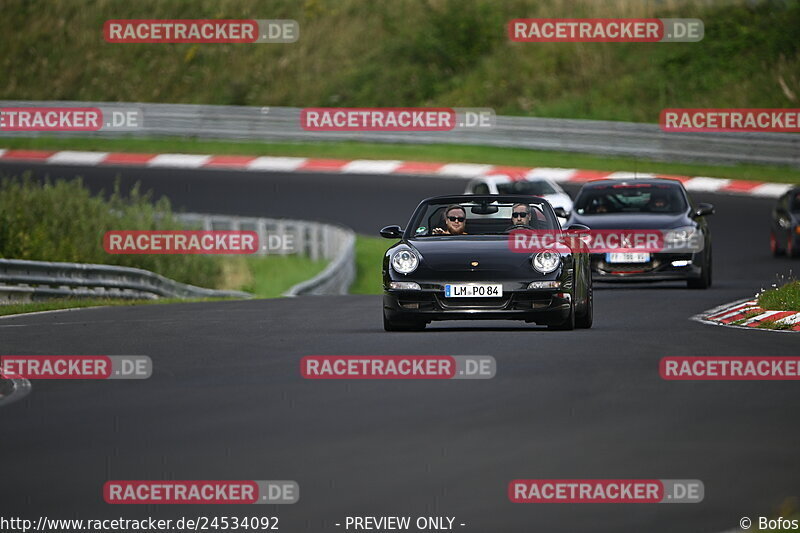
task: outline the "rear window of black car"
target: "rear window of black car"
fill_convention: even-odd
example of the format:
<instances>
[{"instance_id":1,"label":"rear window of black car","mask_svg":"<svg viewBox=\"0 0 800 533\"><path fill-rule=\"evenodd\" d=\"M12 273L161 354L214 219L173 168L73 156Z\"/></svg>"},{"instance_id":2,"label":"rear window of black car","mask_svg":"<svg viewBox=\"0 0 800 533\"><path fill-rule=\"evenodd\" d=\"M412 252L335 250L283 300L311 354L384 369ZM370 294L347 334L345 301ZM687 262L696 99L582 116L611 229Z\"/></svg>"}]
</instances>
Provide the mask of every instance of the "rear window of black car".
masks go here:
<instances>
[{"instance_id":1,"label":"rear window of black car","mask_svg":"<svg viewBox=\"0 0 800 533\"><path fill-rule=\"evenodd\" d=\"M790 196L790 205L789 207L791 212L796 213L800 213L800 191Z\"/></svg>"},{"instance_id":2,"label":"rear window of black car","mask_svg":"<svg viewBox=\"0 0 800 533\"><path fill-rule=\"evenodd\" d=\"M686 211L687 207L683 193L678 185L664 184L610 184L606 185L589 187L582 190L576 199L574 208L577 214L584 215L595 215L629 213L676 214Z\"/></svg>"}]
</instances>

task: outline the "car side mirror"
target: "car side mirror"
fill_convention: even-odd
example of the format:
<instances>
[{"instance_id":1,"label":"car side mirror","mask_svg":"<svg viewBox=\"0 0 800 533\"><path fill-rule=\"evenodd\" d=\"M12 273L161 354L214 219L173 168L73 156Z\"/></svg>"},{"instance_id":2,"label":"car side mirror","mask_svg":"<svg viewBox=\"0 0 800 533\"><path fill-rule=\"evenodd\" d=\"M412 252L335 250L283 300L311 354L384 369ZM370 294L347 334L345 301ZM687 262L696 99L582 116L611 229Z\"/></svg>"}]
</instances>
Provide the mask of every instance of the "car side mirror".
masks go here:
<instances>
[{"instance_id":1,"label":"car side mirror","mask_svg":"<svg viewBox=\"0 0 800 533\"><path fill-rule=\"evenodd\" d=\"M563 207L555 207L554 210L555 214L559 217L564 218L568 218L569 214Z\"/></svg>"},{"instance_id":2,"label":"car side mirror","mask_svg":"<svg viewBox=\"0 0 800 533\"><path fill-rule=\"evenodd\" d=\"M572 224L566 228L568 231L579 232L577 233L583 232L590 231L590 228L588 226L581 224Z\"/></svg>"},{"instance_id":3,"label":"car side mirror","mask_svg":"<svg viewBox=\"0 0 800 533\"><path fill-rule=\"evenodd\" d=\"M693 214L694 217L699 217L711 215L715 214L715 209L712 204L704 203L699 203Z\"/></svg>"},{"instance_id":4,"label":"car side mirror","mask_svg":"<svg viewBox=\"0 0 800 533\"><path fill-rule=\"evenodd\" d=\"M570 247L579 252L585 252L589 249L587 247L590 243L590 235L589 237L590 228L585 225L576 223L569 225L566 229L566 233L569 238L568 242Z\"/></svg>"},{"instance_id":5,"label":"car side mirror","mask_svg":"<svg viewBox=\"0 0 800 533\"><path fill-rule=\"evenodd\" d=\"M403 230L400 226L396 225L392 225L384 227L380 231L380 235L385 238L390 239L398 239L402 238Z\"/></svg>"}]
</instances>

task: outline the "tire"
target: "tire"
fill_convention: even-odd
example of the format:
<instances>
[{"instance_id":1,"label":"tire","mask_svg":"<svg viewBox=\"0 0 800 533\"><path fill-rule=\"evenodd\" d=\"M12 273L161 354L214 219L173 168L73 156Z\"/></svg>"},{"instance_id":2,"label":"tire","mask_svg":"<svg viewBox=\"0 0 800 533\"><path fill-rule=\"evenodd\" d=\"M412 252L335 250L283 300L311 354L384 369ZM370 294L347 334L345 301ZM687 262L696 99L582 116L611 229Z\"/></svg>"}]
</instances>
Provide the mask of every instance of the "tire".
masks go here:
<instances>
[{"instance_id":1,"label":"tire","mask_svg":"<svg viewBox=\"0 0 800 533\"><path fill-rule=\"evenodd\" d=\"M711 249L709 249L708 256L708 287L711 287L713 283L713 255L711 251Z\"/></svg>"},{"instance_id":2,"label":"tire","mask_svg":"<svg viewBox=\"0 0 800 533\"><path fill-rule=\"evenodd\" d=\"M786 251L786 255L790 258L795 258L800 256L800 253L794 245L794 240L790 233L790 235L787 241Z\"/></svg>"},{"instance_id":3,"label":"tire","mask_svg":"<svg viewBox=\"0 0 800 533\"><path fill-rule=\"evenodd\" d=\"M393 321L387 318L386 314L384 311L383 320L384 330L388 332L409 331L420 331L424 330L426 326L426 322L420 321Z\"/></svg>"},{"instance_id":4,"label":"tire","mask_svg":"<svg viewBox=\"0 0 800 533\"><path fill-rule=\"evenodd\" d=\"M593 321L593 289L592 284L590 279L588 290L587 303L587 308L585 313L581 315L576 317L575 322L575 327L583 329L588 329L592 327Z\"/></svg>"},{"instance_id":5,"label":"tire","mask_svg":"<svg viewBox=\"0 0 800 533\"><path fill-rule=\"evenodd\" d=\"M548 330L565 331L570 331L574 329L576 324L575 309L575 305L573 300L570 305L570 310L569 315L562 324L547 325Z\"/></svg>"},{"instance_id":6,"label":"tire","mask_svg":"<svg viewBox=\"0 0 800 533\"><path fill-rule=\"evenodd\" d=\"M785 251L781 249L778 243L778 240L773 230L771 230L770 235L770 247L773 257L778 257L784 255Z\"/></svg>"},{"instance_id":7,"label":"tire","mask_svg":"<svg viewBox=\"0 0 800 533\"><path fill-rule=\"evenodd\" d=\"M701 269L701 276L696 279L687 279L687 287L691 289L706 289L710 287L712 282L712 262L710 250L709 250L705 257L704 263Z\"/></svg>"}]
</instances>

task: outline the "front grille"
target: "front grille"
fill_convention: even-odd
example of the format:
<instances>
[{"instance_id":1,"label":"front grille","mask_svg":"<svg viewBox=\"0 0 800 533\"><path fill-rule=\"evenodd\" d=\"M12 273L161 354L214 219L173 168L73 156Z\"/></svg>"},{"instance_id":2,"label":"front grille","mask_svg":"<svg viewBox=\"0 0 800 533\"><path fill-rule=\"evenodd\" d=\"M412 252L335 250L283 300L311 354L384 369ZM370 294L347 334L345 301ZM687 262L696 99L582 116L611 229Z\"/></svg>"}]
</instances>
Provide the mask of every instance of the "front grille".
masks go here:
<instances>
[{"instance_id":1,"label":"front grille","mask_svg":"<svg viewBox=\"0 0 800 533\"><path fill-rule=\"evenodd\" d=\"M607 263L601 260L598 264L598 270L607 273L626 273L649 272L658 267L658 262L652 261L645 263Z\"/></svg>"},{"instance_id":2,"label":"front grille","mask_svg":"<svg viewBox=\"0 0 800 533\"><path fill-rule=\"evenodd\" d=\"M442 308L449 309L468 308L499 309L503 308L509 303L509 296L504 296L500 298L451 298L437 297Z\"/></svg>"},{"instance_id":3,"label":"front grille","mask_svg":"<svg viewBox=\"0 0 800 533\"><path fill-rule=\"evenodd\" d=\"M643 264L626 264L604 265L603 270L607 272L642 272L651 271L654 267L650 264L641 263Z\"/></svg>"}]
</instances>

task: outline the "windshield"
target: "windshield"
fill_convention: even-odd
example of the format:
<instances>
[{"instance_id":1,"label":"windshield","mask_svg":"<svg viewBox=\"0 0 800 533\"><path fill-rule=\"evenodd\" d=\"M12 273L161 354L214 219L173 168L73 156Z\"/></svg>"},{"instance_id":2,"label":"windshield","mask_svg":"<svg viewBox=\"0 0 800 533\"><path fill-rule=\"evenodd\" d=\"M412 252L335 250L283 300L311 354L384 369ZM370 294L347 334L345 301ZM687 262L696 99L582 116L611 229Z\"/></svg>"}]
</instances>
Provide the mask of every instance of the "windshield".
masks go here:
<instances>
[{"instance_id":1,"label":"windshield","mask_svg":"<svg viewBox=\"0 0 800 533\"><path fill-rule=\"evenodd\" d=\"M800 213L800 192L796 192L790 199L790 211L793 213Z\"/></svg>"},{"instance_id":2,"label":"windshield","mask_svg":"<svg viewBox=\"0 0 800 533\"><path fill-rule=\"evenodd\" d=\"M679 186L668 184L616 184L618 185L595 186L584 189L578 196L575 203L575 210L577 214L593 215L627 213L676 214L685 211L687 207Z\"/></svg>"},{"instance_id":3,"label":"windshield","mask_svg":"<svg viewBox=\"0 0 800 533\"><path fill-rule=\"evenodd\" d=\"M558 192L552 185L545 181L515 181L517 182L501 183L497 184L498 194L516 194L540 196L558 194Z\"/></svg>"},{"instance_id":4,"label":"windshield","mask_svg":"<svg viewBox=\"0 0 800 533\"><path fill-rule=\"evenodd\" d=\"M410 227L412 237L432 237L464 235L503 235L514 229L557 229L561 227L547 204L539 203L486 201L482 202L466 201L455 204L440 202L427 203L418 210L413 219Z\"/></svg>"}]
</instances>

